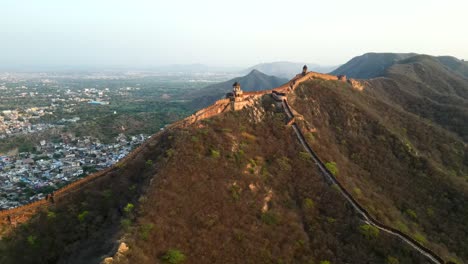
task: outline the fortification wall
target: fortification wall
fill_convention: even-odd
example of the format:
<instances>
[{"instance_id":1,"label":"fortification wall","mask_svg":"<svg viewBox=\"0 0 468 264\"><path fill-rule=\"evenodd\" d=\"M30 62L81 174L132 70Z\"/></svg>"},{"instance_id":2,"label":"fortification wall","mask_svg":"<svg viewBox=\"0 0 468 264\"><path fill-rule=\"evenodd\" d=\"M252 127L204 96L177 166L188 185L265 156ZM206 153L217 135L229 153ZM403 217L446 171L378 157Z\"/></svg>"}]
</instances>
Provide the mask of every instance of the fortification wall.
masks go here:
<instances>
[{"instance_id":1,"label":"fortification wall","mask_svg":"<svg viewBox=\"0 0 468 264\"><path fill-rule=\"evenodd\" d=\"M61 198L82 188L95 180L104 176L121 165L135 158L150 141L149 139L133 151L116 164L111 167L87 176L64 187L58 190L53 193L54 202L58 202ZM252 104L254 99L270 93L274 90L279 92L286 93L293 91L303 82L313 79L338 80L337 76L313 72L309 72L305 75L299 74L282 86L267 90L248 92L244 92L242 106L241 108ZM39 210L53 204L45 199L44 199L29 204L12 209L0 211L0 224L13 224L25 221ZM230 99L222 99L217 101L212 105L198 111L194 114L182 120L176 122L168 126L167 129L171 129L188 126L198 121L215 116L224 112L229 111L234 108ZM151 137L152 139L160 135L161 131Z\"/></svg>"},{"instance_id":2,"label":"fortification wall","mask_svg":"<svg viewBox=\"0 0 468 264\"><path fill-rule=\"evenodd\" d=\"M106 175L113 170L135 158L147 145L152 140L147 140L116 164L110 167L89 175L79 180L69 184L54 192L53 193L53 199L54 203L50 200L43 199L12 209L0 211L0 224L10 224L15 225L26 221L33 215L42 209L52 205L56 202L60 201L60 199L82 188L93 181ZM163 132L159 132L151 137L152 139L158 136Z\"/></svg>"},{"instance_id":3,"label":"fortification wall","mask_svg":"<svg viewBox=\"0 0 468 264\"><path fill-rule=\"evenodd\" d=\"M283 100L283 107L287 115L290 119L295 132L298 138L301 143L312 157L316 165L323 175L328 183L335 184L340 192L363 218L365 222L376 227L381 230L398 237L412 247L430 259L434 263L445 263L443 259L436 253L408 235L396 229L386 225L376 219L361 205L341 183L327 168L323 162L307 142L304 136L303 128L300 127L293 121L295 117L287 101L288 100Z\"/></svg>"}]
</instances>

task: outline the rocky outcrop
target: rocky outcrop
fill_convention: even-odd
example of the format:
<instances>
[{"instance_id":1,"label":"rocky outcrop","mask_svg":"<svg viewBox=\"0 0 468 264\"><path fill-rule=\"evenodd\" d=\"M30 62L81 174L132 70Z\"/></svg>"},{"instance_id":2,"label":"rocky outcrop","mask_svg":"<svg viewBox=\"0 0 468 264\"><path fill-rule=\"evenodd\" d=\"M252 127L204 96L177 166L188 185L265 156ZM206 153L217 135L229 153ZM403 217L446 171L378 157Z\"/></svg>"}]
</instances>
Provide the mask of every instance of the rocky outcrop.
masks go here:
<instances>
[{"instance_id":1,"label":"rocky outcrop","mask_svg":"<svg viewBox=\"0 0 468 264\"><path fill-rule=\"evenodd\" d=\"M354 79L349 79L348 81L355 90L362 91L364 90L364 86L361 82Z\"/></svg>"}]
</instances>

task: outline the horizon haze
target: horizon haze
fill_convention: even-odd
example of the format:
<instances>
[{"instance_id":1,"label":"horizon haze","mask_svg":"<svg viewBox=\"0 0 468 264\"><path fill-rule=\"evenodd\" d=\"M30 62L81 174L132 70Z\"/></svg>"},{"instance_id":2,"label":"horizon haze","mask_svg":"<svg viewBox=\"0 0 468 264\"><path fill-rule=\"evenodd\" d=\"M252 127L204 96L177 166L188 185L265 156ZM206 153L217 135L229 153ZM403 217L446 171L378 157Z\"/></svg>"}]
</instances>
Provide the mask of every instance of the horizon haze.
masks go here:
<instances>
[{"instance_id":1,"label":"horizon haze","mask_svg":"<svg viewBox=\"0 0 468 264\"><path fill-rule=\"evenodd\" d=\"M468 3L460 0L449 1L451 5L437 1L410 1L397 0L390 3L382 3L368 0L348 1L295 1L272 4L270 0L250 2L244 0L222 3L212 0L167 2L145 0L136 2L103 0L98 2L88 0L72 3L55 0L36 1L22 0L18 1L3 1L0 5L3 14L0 18L1 27L0 58L2 69L81 67L86 68L144 68L178 64L202 64L217 66L241 68L264 62L280 61L309 62L325 66L341 65L355 56L370 52L412 52L437 56L450 55L462 59L468 58L468 35L462 34L465 20L463 12L468 9Z\"/></svg>"}]
</instances>

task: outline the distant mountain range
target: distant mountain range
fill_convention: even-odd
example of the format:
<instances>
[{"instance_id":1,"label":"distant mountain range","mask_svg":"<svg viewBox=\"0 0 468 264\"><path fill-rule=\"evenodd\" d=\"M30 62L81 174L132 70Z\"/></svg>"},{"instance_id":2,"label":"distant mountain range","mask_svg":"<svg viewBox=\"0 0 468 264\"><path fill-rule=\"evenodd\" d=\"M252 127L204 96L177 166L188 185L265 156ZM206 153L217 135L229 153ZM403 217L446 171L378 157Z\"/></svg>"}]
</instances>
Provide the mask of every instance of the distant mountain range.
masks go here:
<instances>
[{"instance_id":1,"label":"distant mountain range","mask_svg":"<svg viewBox=\"0 0 468 264\"><path fill-rule=\"evenodd\" d=\"M311 63L297 62L289 62L283 61L281 62L262 63L253 66L241 72L241 73L245 74L255 69L260 71L266 74L280 77L290 79L302 71L302 67L307 64L308 70L322 73L326 73L330 72L336 68L336 66L322 66L315 64Z\"/></svg>"},{"instance_id":2,"label":"distant mountain range","mask_svg":"<svg viewBox=\"0 0 468 264\"><path fill-rule=\"evenodd\" d=\"M204 88L193 93L192 95L197 97L192 101L191 106L194 109L205 107L213 103L217 100L223 98L226 94L232 90L232 86L234 82L239 82L242 90L247 91L255 91L268 89L280 86L289 80L285 78L281 78L274 76L267 75L257 70L251 70L246 76L238 77L232 79L225 82L210 85Z\"/></svg>"},{"instance_id":3,"label":"distant mountain range","mask_svg":"<svg viewBox=\"0 0 468 264\"><path fill-rule=\"evenodd\" d=\"M367 53L360 56L355 57L332 72L333 75L346 75L351 78L366 79L384 76L388 68L393 65L401 62L405 62L404 60L421 55L414 53ZM457 58L449 56L441 56L437 57L431 57L441 63L444 67L463 76L468 78L468 64L464 61L458 60Z\"/></svg>"}]
</instances>

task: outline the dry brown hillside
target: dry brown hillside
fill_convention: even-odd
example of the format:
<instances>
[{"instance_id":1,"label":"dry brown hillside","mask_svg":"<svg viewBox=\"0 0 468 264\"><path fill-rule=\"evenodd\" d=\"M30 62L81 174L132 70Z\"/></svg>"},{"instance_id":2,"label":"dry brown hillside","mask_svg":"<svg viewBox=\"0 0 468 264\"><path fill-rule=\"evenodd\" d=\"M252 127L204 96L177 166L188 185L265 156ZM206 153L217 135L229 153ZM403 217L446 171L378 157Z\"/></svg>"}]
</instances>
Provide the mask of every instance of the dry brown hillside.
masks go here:
<instances>
[{"instance_id":1,"label":"dry brown hillside","mask_svg":"<svg viewBox=\"0 0 468 264\"><path fill-rule=\"evenodd\" d=\"M1 263L96 263L110 256L114 256L114 263L176 263L178 259L186 263L329 263L380 263L397 260L401 263L426 263L426 259L396 238L381 232L364 223L336 189L326 183L309 156L295 138L291 128L285 125L286 119L280 104L275 106L269 94L260 99L258 106L237 112L229 112L184 128L172 129L153 139L135 159L114 170L109 176L62 201L57 207L41 213L0 242L2 252ZM115 255L118 239L130 247L126 253Z\"/></svg>"},{"instance_id":2,"label":"dry brown hillside","mask_svg":"<svg viewBox=\"0 0 468 264\"><path fill-rule=\"evenodd\" d=\"M185 256L185 263L328 263L383 263L388 260L398 259L402 263L426 263L424 258L408 248L397 239L372 228L364 223L334 188L326 184L309 156L298 142L290 127L285 126L285 117L280 106L271 108L272 100L266 96L262 100L266 110L261 107L228 113L202 122L195 127L191 127L176 132L170 160L158 173L150 186L151 192L144 196L140 215L133 219L126 241L131 249L126 257L120 257L118 263L164 263L164 258L179 252ZM266 113L258 114L258 109Z\"/></svg>"},{"instance_id":3,"label":"dry brown hillside","mask_svg":"<svg viewBox=\"0 0 468 264\"><path fill-rule=\"evenodd\" d=\"M347 84L336 82L316 80L302 85L296 91L295 96L290 99L292 107L303 116L302 126L309 131L309 142L323 160L335 166L338 178L371 213L379 220L402 231L410 234L420 242L432 248L447 259L468 260L468 230L465 224L468 219L468 168L467 147L463 140L453 132L412 113L407 112L400 106L380 95L378 88L374 88L371 81L362 92L351 89Z\"/></svg>"},{"instance_id":4,"label":"dry brown hillside","mask_svg":"<svg viewBox=\"0 0 468 264\"><path fill-rule=\"evenodd\" d=\"M399 90L415 95L415 102L436 99L430 94L439 93L463 100L453 81L445 88L442 81L427 94L424 81L421 86L406 88L399 81L403 79L390 76L360 83L333 76L310 73L277 89L288 92L287 98L294 114L293 120L284 114L283 103L275 101L270 94L249 94L247 107L239 111L228 111L229 100L199 112L153 137L137 152L93 181L57 200L55 204L42 210L27 222L6 231L0 241L0 263L176 263L433 263L408 243L364 218L343 194L343 187L372 218L407 235L410 240L434 253L439 264L439 258L456 263L468 261L468 206L468 152L462 129L457 129L456 123L425 116L426 108L409 103ZM317 166L316 161L298 140L291 124L303 131L306 140L338 181L330 181Z\"/></svg>"}]
</instances>

